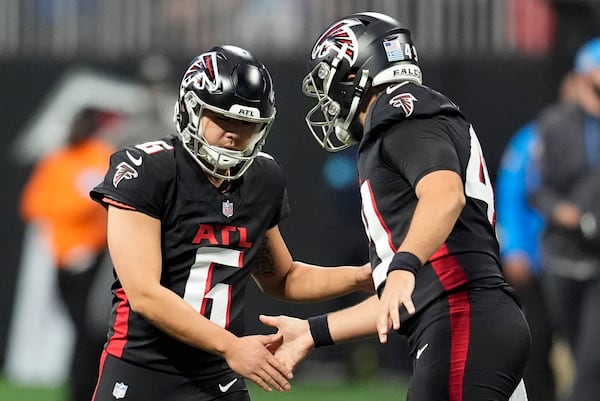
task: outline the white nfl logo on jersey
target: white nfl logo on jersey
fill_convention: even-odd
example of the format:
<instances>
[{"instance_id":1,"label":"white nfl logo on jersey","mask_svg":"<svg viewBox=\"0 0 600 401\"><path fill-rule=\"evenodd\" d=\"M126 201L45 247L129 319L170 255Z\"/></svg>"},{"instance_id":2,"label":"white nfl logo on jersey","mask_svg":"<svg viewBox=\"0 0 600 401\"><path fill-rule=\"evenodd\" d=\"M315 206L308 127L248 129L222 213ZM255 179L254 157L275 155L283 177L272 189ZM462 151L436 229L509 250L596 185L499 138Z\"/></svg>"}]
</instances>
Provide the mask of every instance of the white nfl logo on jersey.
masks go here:
<instances>
[{"instance_id":1,"label":"white nfl logo on jersey","mask_svg":"<svg viewBox=\"0 0 600 401\"><path fill-rule=\"evenodd\" d=\"M112 394L115 398L116 399L121 399L125 397L128 387L129 386L123 383L116 382L114 386Z\"/></svg>"},{"instance_id":2,"label":"white nfl logo on jersey","mask_svg":"<svg viewBox=\"0 0 600 401\"><path fill-rule=\"evenodd\" d=\"M229 218L233 216L234 211L233 207L233 203L228 200L227 200L222 203L222 214Z\"/></svg>"}]
</instances>

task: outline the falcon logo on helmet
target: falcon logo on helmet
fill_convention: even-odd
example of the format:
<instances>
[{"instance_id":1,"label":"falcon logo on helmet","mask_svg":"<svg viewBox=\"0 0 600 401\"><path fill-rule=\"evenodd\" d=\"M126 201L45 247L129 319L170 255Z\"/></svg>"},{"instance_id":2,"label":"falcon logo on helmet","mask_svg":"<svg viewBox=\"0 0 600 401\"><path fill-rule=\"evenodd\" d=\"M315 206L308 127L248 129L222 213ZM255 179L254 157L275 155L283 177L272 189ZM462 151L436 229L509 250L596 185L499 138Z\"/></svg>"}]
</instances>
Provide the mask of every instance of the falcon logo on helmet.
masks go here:
<instances>
[{"instance_id":1,"label":"falcon logo on helmet","mask_svg":"<svg viewBox=\"0 0 600 401\"><path fill-rule=\"evenodd\" d=\"M209 92L215 92L219 87L219 76L216 58L217 58L216 52L208 52L198 56L190 66L184 75L182 82L182 88L188 88L191 84L195 89L202 90L206 89Z\"/></svg>"},{"instance_id":2,"label":"falcon logo on helmet","mask_svg":"<svg viewBox=\"0 0 600 401\"><path fill-rule=\"evenodd\" d=\"M406 117L409 117L413 113L414 109L414 102L418 100L410 93L403 93L393 97L388 103L393 107L402 108L405 113Z\"/></svg>"},{"instance_id":3,"label":"falcon logo on helmet","mask_svg":"<svg viewBox=\"0 0 600 401\"><path fill-rule=\"evenodd\" d=\"M324 57L331 49L336 49L338 52L345 48L345 51L343 57L347 59L352 66L357 59L357 40L355 35L350 27L360 25L358 21L346 19L339 22L325 32L317 41L312 52L312 59Z\"/></svg>"}]
</instances>

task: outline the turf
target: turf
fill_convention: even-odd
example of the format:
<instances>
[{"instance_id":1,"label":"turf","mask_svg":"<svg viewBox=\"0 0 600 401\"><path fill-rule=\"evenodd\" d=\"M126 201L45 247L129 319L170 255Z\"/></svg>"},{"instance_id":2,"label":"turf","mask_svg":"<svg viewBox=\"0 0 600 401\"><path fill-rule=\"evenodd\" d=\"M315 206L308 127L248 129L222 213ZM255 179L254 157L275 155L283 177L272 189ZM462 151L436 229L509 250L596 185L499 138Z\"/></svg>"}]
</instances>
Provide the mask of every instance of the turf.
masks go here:
<instances>
[{"instance_id":1,"label":"turf","mask_svg":"<svg viewBox=\"0 0 600 401\"><path fill-rule=\"evenodd\" d=\"M263 391L253 384L249 384L252 401L333 401L337 400L350 401L382 400L387 399L398 401L404 401L406 390L403 384L388 382L383 382L375 380L351 382L344 381L340 382L331 382L327 381L319 382L292 382L293 387L291 391L284 393L274 392L268 393ZM64 401L65 394L63 388L26 387L14 385L4 378L0 378L0 401Z\"/></svg>"},{"instance_id":2,"label":"turf","mask_svg":"<svg viewBox=\"0 0 600 401\"><path fill-rule=\"evenodd\" d=\"M0 401L64 401L64 389L61 387L57 388L37 387L29 387L16 385L4 378L0 377Z\"/></svg>"},{"instance_id":3,"label":"turf","mask_svg":"<svg viewBox=\"0 0 600 401\"><path fill-rule=\"evenodd\" d=\"M384 382L373 380L368 381L350 382L292 382L293 387L291 391L283 393L275 392L268 393L261 390L257 387L253 385L249 385L252 401L334 401L338 400L349 401L390 400L399 401L405 401L406 389L404 385L390 382Z\"/></svg>"}]
</instances>

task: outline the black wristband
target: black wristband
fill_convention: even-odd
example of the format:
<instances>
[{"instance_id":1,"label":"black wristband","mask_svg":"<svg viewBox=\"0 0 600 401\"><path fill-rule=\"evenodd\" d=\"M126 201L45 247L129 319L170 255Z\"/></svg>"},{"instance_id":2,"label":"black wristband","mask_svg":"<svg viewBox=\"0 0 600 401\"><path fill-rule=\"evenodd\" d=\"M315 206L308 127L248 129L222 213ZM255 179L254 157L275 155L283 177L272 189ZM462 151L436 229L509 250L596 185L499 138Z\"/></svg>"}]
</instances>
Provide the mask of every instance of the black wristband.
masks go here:
<instances>
[{"instance_id":1,"label":"black wristband","mask_svg":"<svg viewBox=\"0 0 600 401\"><path fill-rule=\"evenodd\" d=\"M308 322L312 338L314 342L315 348L324 346L333 345L334 343L330 333L328 324L327 319L327 314L317 316L308 318Z\"/></svg>"},{"instance_id":2,"label":"black wristband","mask_svg":"<svg viewBox=\"0 0 600 401\"><path fill-rule=\"evenodd\" d=\"M400 270L409 271L416 275L417 271L422 265L420 259L415 255L409 252L402 251L395 254L391 261L389 265L387 275L391 272L396 270Z\"/></svg>"}]
</instances>

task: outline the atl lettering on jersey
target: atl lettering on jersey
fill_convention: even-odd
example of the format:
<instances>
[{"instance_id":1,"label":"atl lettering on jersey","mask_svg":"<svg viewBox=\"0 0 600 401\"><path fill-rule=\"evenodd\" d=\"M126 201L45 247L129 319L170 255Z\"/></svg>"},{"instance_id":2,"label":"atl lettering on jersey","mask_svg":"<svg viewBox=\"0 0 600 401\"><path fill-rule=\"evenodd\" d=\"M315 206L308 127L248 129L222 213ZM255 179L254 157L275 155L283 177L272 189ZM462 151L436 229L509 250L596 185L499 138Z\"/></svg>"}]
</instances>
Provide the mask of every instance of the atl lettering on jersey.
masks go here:
<instances>
[{"instance_id":1,"label":"atl lettering on jersey","mask_svg":"<svg viewBox=\"0 0 600 401\"><path fill-rule=\"evenodd\" d=\"M237 246L241 248L251 248L252 243L247 241L247 229L244 227L240 227L229 225L222 225L200 224L198 229L192 241L195 244L203 244L231 246L235 246L237 241Z\"/></svg>"}]
</instances>

